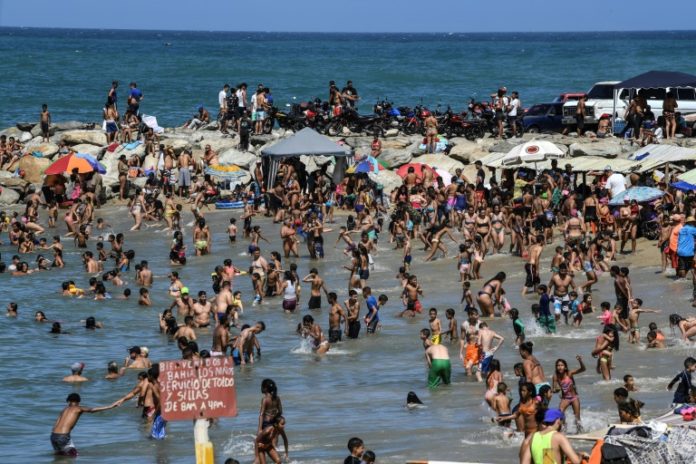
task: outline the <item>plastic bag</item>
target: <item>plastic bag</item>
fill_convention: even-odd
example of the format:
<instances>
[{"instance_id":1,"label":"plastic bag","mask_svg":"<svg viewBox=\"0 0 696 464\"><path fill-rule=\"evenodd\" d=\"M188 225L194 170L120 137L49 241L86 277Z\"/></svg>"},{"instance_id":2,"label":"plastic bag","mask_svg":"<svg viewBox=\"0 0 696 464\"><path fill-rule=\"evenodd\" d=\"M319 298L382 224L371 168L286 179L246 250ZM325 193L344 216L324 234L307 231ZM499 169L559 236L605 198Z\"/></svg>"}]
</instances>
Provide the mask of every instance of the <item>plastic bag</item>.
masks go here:
<instances>
[{"instance_id":1,"label":"plastic bag","mask_svg":"<svg viewBox=\"0 0 696 464\"><path fill-rule=\"evenodd\" d=\"M157 415L153 422L150 434L151 438L158 440L163 440L166 436L166 422L161 415Z\"/></svg>"}]
</instances>

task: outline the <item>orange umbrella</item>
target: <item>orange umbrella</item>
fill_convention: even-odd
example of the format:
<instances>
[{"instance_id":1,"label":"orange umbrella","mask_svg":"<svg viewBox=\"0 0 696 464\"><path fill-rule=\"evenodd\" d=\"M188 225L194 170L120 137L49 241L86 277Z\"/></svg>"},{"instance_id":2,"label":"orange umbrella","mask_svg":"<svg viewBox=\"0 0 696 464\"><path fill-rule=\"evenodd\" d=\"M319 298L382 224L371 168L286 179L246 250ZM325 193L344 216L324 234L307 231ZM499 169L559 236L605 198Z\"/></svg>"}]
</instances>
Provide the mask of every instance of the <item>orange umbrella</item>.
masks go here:
<instances>
[{"instance_id":1,"label":"orange umbrella","mask_svg":"<svg viewBox=\"0 0 696 464\"><path fill-rule=\"evenodd\" d=\"M71 153L60 158L54 162L46 169L45 174L53 174L72 173L73 169L77 168L79 174L88 173L95 171L93 166L88 159L79 156L75 153Z\"/></svg>"}]
</instances>

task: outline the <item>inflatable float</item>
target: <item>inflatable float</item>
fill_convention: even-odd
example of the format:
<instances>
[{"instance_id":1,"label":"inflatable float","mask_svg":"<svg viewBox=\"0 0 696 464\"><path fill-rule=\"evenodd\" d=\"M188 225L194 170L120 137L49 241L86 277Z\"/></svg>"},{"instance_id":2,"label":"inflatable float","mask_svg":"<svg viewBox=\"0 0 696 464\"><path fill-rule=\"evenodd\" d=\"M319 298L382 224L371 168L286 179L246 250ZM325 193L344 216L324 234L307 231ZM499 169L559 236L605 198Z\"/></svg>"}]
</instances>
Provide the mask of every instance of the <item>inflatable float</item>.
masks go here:
<instances>
[{"instance_id":1,"label":"inflatable float","mask_svg":"<svg viewBox=\"0 0 696 464\"><path fill-rule=\"evenodd\" d=\"M223 209L221 210L230 209L239 209L244 208L245 202L243 201L219 201L215 203L216 210L217 209Z\"/></svg>"}]
</instances>

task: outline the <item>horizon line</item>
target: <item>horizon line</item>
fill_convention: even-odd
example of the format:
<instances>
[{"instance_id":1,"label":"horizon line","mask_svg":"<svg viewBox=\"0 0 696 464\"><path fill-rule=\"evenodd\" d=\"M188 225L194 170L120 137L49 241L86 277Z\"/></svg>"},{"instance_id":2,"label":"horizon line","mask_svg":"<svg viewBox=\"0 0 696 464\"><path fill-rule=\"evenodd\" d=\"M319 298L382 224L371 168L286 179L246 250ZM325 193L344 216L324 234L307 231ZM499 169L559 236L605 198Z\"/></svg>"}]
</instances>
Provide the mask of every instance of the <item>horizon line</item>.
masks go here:
<instances>
[{"instance_id":1,"label":"horizon line","mask_svg":"<svg viewBox=\"0 0 696 464\"><path fill-rule=\"evenodd\" d=\"M88 31L157 32L190 32L213 33L251 33L274 34L320 34L333 35L337 34L358 35L364 34L381 35L398 35L402 34L415 35L440 35L463 34L473 35L494 34L508 35L517 34L547 34L551 33L558 34L589 33L642 33L665 32L696 32L696 29L656 29L652 30L636 29L614 30L557 30L535 31L462 31L430 32L422 31L418 32L408 31L375 32L365 31L294 31L242 30L218 30L174 29L154 29L138 28L132 29L122 28L76 27L46 26L16 26L0 25L0 30L7 29L34 30L79 30Z\"/></svg>"}]
</instances>

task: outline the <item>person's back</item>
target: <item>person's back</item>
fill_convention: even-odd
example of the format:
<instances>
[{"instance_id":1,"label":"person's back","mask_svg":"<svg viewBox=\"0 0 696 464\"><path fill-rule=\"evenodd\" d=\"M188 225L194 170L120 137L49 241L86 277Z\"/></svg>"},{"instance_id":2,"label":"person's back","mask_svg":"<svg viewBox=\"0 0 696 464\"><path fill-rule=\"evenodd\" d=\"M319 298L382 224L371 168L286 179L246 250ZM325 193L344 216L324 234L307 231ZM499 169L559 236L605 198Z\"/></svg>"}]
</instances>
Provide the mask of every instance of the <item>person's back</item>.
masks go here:
<instances>
[{"instance_id":1,"label":"person's back","mask_svg":"<svg viewBox=\"0 0 696 464\"><path fill-rule=\"evenodd\" d=\"M561 464L561 460L560 453L556 450L554 450L552 442L555 431L550 429L539 432L535 432L532 436L530 445L532 458L532 462L535 464Z\"/></svg>"}]
</instances>

